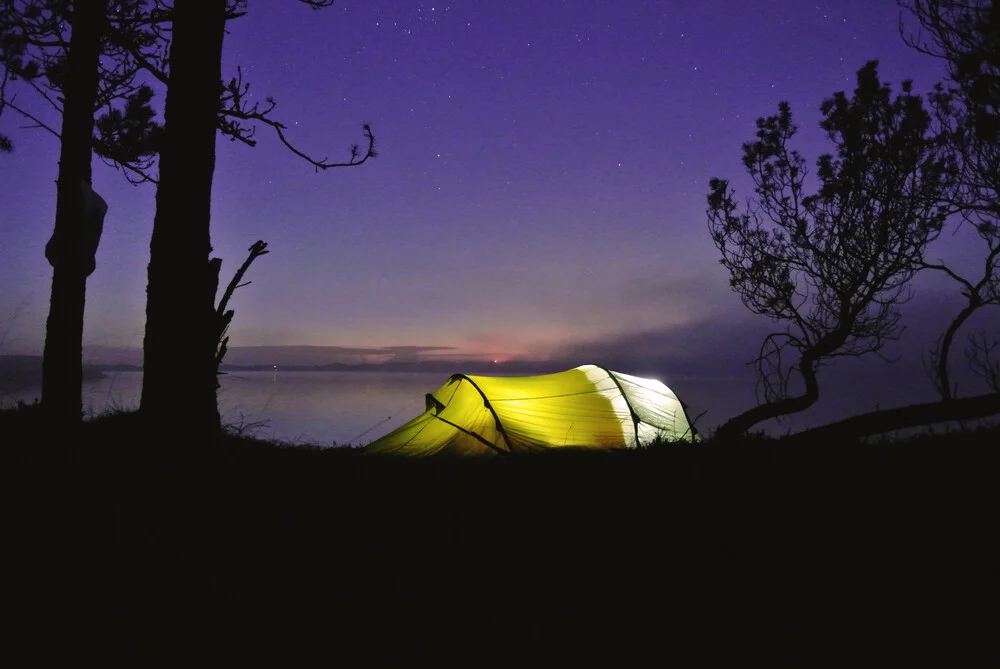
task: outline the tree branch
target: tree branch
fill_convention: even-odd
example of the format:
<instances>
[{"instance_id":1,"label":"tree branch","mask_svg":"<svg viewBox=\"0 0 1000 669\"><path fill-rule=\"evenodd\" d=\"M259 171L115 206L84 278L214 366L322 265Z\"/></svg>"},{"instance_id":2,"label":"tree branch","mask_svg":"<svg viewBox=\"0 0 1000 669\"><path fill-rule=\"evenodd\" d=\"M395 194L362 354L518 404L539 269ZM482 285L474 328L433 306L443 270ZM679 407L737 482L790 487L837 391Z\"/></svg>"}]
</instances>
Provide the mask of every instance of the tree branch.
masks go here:
<instances>
[{"instance_id":1,"label":"tree branch","mask_svg":"<svg viewBox=\"0 0 1000 669\"><path fill-rule=\"evenodd\" d=\"M60 133L42 121L14 103L14 99L13 99L3 101L3 105L7 106L27 119L35 123L33 126L22 126L25 128L39 128L47 131L57 138L61 140L61 136Z\"/></svg>"},{"instance_id":2,"label":"tree branch","mask_svg":"<svg viewBox=\"0 0 1000 669\"><path fill-rule=\"evenodd\" d=\"M220 131L234 141L240 141L250 146L255 146L255 127L244 127L238 121L260 122L274 129L281 143L294 154L317 168L323 170L341 167L359 166L376 156L375 139L368 124L363 125L364 136L368 142L363 155L359 145L352 145L350 158L347 162L333 163L325 157L321 159L314 158L292 144L285 134L286 125L269 117L276 107L276 103L273 97L265 98L265 106L261 107L259 103L250 103L248 99L249 83L243 82L242 69L237 67L237 76L230 79L223 87L219 124Z\"/></svg>"},{"instance_id":3,"label":"tree branch","mask_svg":"<svg viewBox=\"0 0 1000 669\"><path fill-rule=\"evenodd\" d=\"M983 379L988 387L996 393L1000 393L1000 361L995 359L993 353L1000 344L997 340L988 338L987 334L983 332L978 335L969 335L970 345L966 354L972 371Z\"/></svg>"},{"instance_id":4,"label":"tree branch","mask_svg":"<svg viewBox=\"0 0 1000 669\"><path fill-rule=\"evenodd\" d=\"M217 308L217 315L221 317L226 311L228 303L236 289L249 284L251 282L240 283L243 277L255 259L268 253L266 241L258 240L248 250L249 254L247 258L235 274L222 297Z\"/></svg>"},{"instance_id":5,"label":"tree branch","mask_svg":"<svg viewBox=\"0 0 1000 669\"><path fill-rule=\"evenodd\" d=\"M249 284L250 282L241 283L243 277L255 259L268 253L267 244L260 239L248 249L249 253L247 258L235 274L223 295L216 310L217 327L216 340L216 373L227 352L229 339L226 333L234 315L234 310L227 310L228 303L236 289ZM212 259L217 265L222 263L220 259ZM216 281L218 276L218 270L216 267L215 271Z\"/></svg>"},{"instance_id":6,"label":"tree branch","mask_svg":"<svg viewBox=\"0 0 1000 669\"><path fill-rule=\"evenodd\" d=\"M794 434L789 438L797 442L810 443L857 439L873 435L953 421L980 419L1000 414L1000 391L972 397L918 404L867 413L813 428Z\"/></svg>"},{"instance_id":7,"label":"tree branch","mask_svg":"<svg viewBox=\"0 0 1000 669\"><path fill-rule=\"evenodd\" d=\"M922 269L924 269L943 272L953 279L958 282L971 292L974 290L972 283L958 274L950 268L943 264L933 264L924 262L919 264Z\"/></svg>"}]
</instances>

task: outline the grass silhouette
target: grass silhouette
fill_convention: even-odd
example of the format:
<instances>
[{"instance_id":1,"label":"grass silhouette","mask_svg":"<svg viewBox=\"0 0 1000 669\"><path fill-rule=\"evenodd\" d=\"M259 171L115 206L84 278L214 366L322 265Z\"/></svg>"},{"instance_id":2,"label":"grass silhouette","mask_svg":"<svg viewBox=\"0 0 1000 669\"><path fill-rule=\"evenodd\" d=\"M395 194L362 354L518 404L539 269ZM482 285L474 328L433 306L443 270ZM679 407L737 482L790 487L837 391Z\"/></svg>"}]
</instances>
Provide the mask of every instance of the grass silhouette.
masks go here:
<instances>
[{"instance_id":1,"label":"grass silhouette","mask_svg":"<svg viewBox=\"0 0 1000 669\"><path fill-rule=\"evenodd\" d=\"M72 434L46 429L34 404L0 412L0 485L5 554L5 609L12 615L2 653L40 661L109 658L145 664L240 657L277 666L432 659L478 666L495 662L625 663L682 657L691 650L705 663L871 661L880 648L894 661L932 658L935 649L957 664L989 639L987 607L992 607L998 429L967 431L867 444L795 444L762 438L727 444L668 445L628 452L559 451L521 457L408 459L366 455L359 449L301 448L229 434L212 445L170 443L133 413L119 412L89 421Z\"/></svg>"}]
</instances>

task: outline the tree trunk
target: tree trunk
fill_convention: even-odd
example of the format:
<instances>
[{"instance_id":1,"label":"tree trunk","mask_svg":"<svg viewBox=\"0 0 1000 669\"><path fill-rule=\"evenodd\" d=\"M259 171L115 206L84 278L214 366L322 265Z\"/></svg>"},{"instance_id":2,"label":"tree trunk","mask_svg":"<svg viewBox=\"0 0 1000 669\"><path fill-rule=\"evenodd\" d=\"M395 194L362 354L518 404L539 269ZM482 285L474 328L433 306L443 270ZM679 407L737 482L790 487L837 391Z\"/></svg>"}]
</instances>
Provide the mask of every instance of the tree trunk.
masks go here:
<instances>
[{"instance_id":1,"label":"tree trunk","mask_svg":"<svg viewBox=\"0 0 1000 669\"><path fill-rule=\"evenodd\" d=\"M972 397L917 404L877 411L855 416L833 423L813 428L794 434L789 438L797 441L814 440L853 440L868 436L944 422L980 419L1000 414L1000 393L991 393Z\"/></svg>"},{"instance_id":2,"label":"tree trunk","mask_svg":"<svg viewBox=\"0 0 1000 669\"><path fill-rule=\"evenodd\" d=\"M210 203L215 160L215 145L221 83L221 59L225 22L226 0L175 0L169 78L165 106L164 140L159 162L159 182L149 260L141 413L160 429L175 429L207 435L218 431L220 425L214 359L217 330L214 303L217 280L210 265Z\"/></svg>"},{"instance_id":3,"label":"tree trunk","mask_svg":"<svg viewBox=\"0 0 1000 669\"><path fill-rule=\"evenodd\" d=\"M83 232L83 185L91 182L92 139L102 28L106 3L95 1L74 3L64 96L54 233L46 249L46 256L54 269L43 359L42 407L49 420L58 423L76 423L82 419L82 347L88 253Z\"/></svg>"},{"instance_id":4,"label":"tree trunk","mask_svg":"<svg viewBox=\"0 0 1000 669\"><path fill-rule=\"evenodd\" d=\"M949 325L942 337L938 352L937 369L937 376L942 398L946 402L953 399L954 395L949 374L949 362L950 350L955 336L959 329L977 309L983 306L981 300L970 297L970 303L962 309Z\"/></svg>"},{"instance_id":5,"label":"tree trunk","mask_svg":"<svg viewBox=\"0 0 1000 669\"><path fill-rule=\"evenodd\" d=\"M805 392L801 395L778 400L759 405L729 419L717 428L713 434L713 439L724 440L739 438L754 426L766 420L804 411L817 402L819 398L819 387L814 366L816 357L814 353L808 352L801 357L799 369L805 385Z\"/></svg>"}]
</instances>

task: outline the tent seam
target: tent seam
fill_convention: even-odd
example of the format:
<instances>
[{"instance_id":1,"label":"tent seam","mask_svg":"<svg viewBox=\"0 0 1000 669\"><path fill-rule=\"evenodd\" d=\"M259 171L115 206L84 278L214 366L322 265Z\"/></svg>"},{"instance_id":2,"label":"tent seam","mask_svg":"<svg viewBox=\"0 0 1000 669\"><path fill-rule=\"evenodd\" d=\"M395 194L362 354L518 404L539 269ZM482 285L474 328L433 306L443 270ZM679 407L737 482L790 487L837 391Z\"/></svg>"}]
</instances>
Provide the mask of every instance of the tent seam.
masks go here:
<instances>
[{"instance_id":1,"label":"tent seam","mask_svg":"<svg viewBox=\"0 0 1000 669\"><path fill-rule=\"evenodd\" d=\"M629 398L619 381L610 370L600 365L593 365L605 372L617 387L629 410L633 425L636 443L636 447L640 447L639 427L640 419L635 411Z\"/></svg>"},{"instance_id":2,"label":"tent seam","mask_svg":"<svg viewBox=\"0 0 1000 669\"><path fill-rule=\"evenodd\" d=\"M504 427L490 401L480 387L469 377L463 374L456 374L455 376L460 377L470 383L475 388L482 398L484 402L484 406L490 411L495 421L497 428L507 445L508 452L513 453L512 445ZM486 439L479 438L486 444Z\"/></svg>"}]
</instances>

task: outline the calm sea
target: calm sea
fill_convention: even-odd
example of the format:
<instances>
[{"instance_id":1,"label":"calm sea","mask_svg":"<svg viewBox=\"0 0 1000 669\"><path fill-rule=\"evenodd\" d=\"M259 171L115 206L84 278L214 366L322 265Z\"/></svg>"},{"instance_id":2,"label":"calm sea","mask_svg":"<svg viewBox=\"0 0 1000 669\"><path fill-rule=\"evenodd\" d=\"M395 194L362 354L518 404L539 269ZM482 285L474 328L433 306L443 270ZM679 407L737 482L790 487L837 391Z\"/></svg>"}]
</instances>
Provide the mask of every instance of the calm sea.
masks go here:
<instances>
[{"instance_id":1,"label":"calm sea","mask_svg":"<svg viewBox=\"0 0 1000 669\"><path fill-rule=\"evenodd\" d=\"M424 411L424 396L446 383L447 374L436 373L364 372L234 372L222 376L219 402L224 424L242 426L256 436L295 443L331 446L367 443L382 436ZM925 388L919 396L909 392L909 401L928 401L934 397L921 373L898 374L891 379L898 388L892 393L884 380L881 384L864 383L847 371L838 378L828 378L821 401L809 411L779 422L769 421L757 427L778 435L875 409L887 396L901 399L882 403L882 407L903 404L904 388ZM665 381L689 406L690 417L699 417L695 424L703 432L754 404L752 373L730 378L675 377ZM85 413L94 416L114 408L137 409L141 390L141 372L106 372L105 378L84 384L83 395ZM40 395L38 387L19 391L0 392L0 407L9 406L19 400L31 401ZM178 412L183 412L185 397L177 396ZM905 368L896 367L893 371L905 373Z\"/></svg>"},{"instance_id":2,"label":"calm sea","mask_svg":"<svg viewBox=\"0 0 1000 669\"><path fill-rule=\"evenodd\" d=\"M223 423L250 428L255 436L292 442L331 446L371 442L424 411L424 395L442 386L447 377L439 374L416 373L284 372L234 372L222 376L219 400ZM84 384L83 401L86 415L97 415L114 408L138 408L141 389L142 372L107 372L105 378ZM30 401L39 396L39 390L30 388L0 396L3 407L20 400ZM178 399L178 411L183 412L184 399L181 395Z\"/></svg>"}]
</instances>

